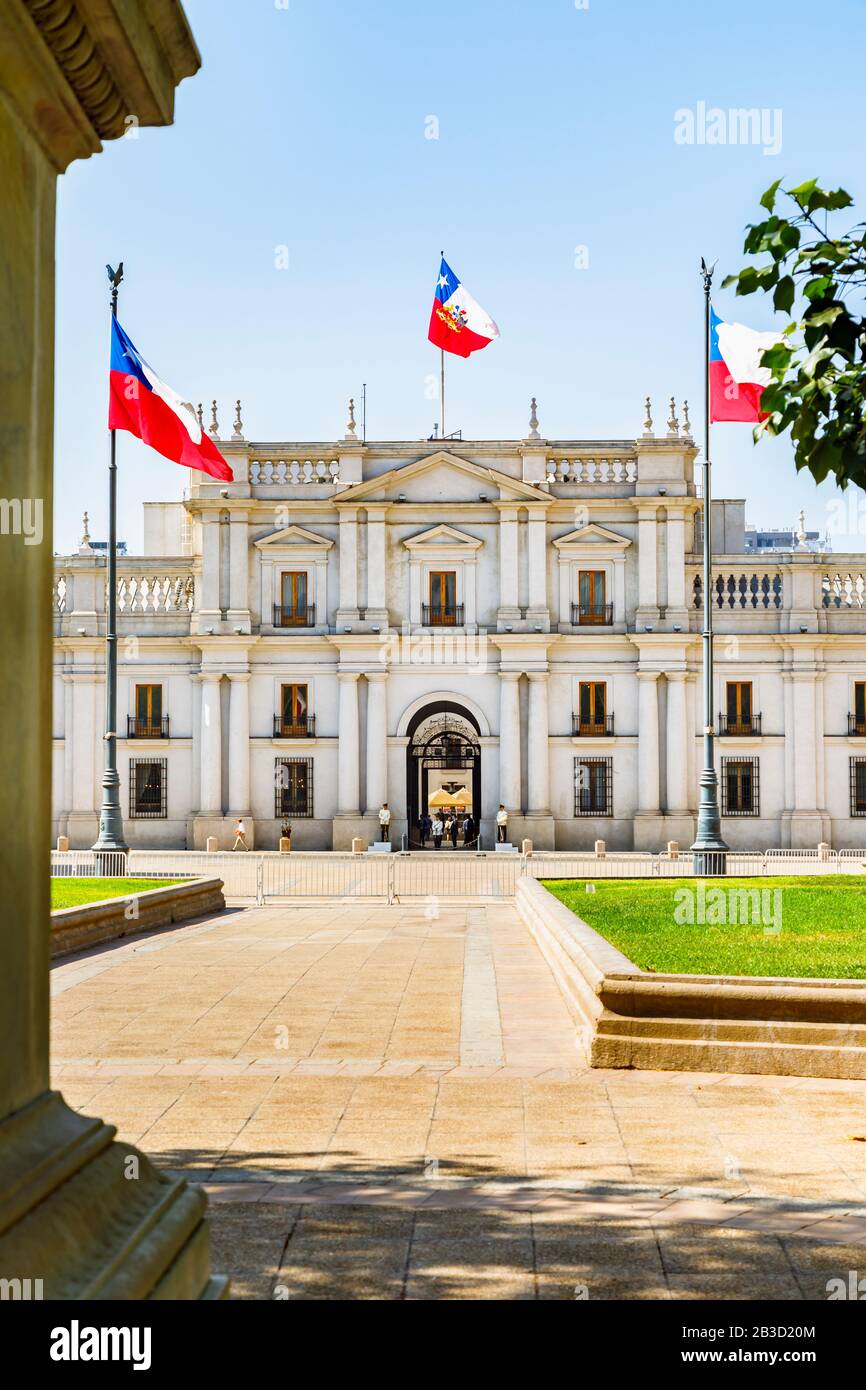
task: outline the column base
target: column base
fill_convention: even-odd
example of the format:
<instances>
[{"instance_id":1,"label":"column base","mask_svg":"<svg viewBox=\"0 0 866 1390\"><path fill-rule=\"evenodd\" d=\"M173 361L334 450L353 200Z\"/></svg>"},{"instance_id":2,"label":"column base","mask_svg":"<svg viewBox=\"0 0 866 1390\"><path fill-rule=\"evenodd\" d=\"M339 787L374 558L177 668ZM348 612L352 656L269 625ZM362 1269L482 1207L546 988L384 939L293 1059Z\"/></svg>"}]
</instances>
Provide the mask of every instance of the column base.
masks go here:
<instances>
[{"instance_id":1,"label":"column base","mask_svg":"<svg viewBox=\"0 0 866 1390\"><path fill-rule=\"evenodd\" d=\"M353 838L359 837L367 844L379 839L380 829L377 815L363 815L359 812L338 815L333 818L332 843L333 850L351 850Z\"/></svg>"},{"instance_id":2,"label":"column base","mask_svg":"<svg viewBox=\"0 0 866 1390\"><path fill-rule=\"evenodd\" d=\"M665 848L666 840L664 829L667 820L658 812L640 813L633 818L634 847L635 851L656 853Z\"/></svg>"},{"instance_id":3,"label":"column base","mask_svg":"<svg viewBox=\"0 0 866 1390\"><path fill-rule=\"evenodd\" d=\"M509 814L506 832L508 841L519 849L523 838L531 839L535 850L553 850L555 846L555 820L549 812L519 814Z\"/></svg>"},{"instance_id":4,"label":"column base","mask_svg":"<svg viewBox=\"0 0 866 1390\"><path fill-rule=\"evenodd\" d=\"M335 626L338 632L345 626L357 626L361 621L359 609L337 609L335 616Z\"/></svg>"},{"instance_id":5,"label":"column base","mask_svg":"<svg viewBox=\"0 0 866 1390\"><path fill-rule=\"evenodd\" d=\"M642 607L637 609L635 616L635 632L641 632L643 628L648 626L658 629L660 622L660 611L658 607Z\"/></svg>"},{"instance_id":6,"label":"column base","mask_svg":"<svg viewBox=\"0 0 866 1390\"><path fill-rule=\"evenodd\" d=\"M662 840L659 846L659 850L665 850L669 841L677 841L681 852L688 851L696 836L696 816L687 812L682 813L669 813L661 818Z\"/></svg>"},{"instance_id":7,"label":"column base","mask_svg":"<svg viewBox=\"0 0 866 1390\"><path fill-rule=\"evenodd\" d=\"M196 850L205 850L207 846L207 839L212 836L217 839L217 847L220 851L233 849L235 838L234 826L239 817L244 821L246 842L251 850L255 847L255 823L249 814L236 813L231 816L218 816L198 815L192 819L192 847ZM237 853L245 853L240 848Z\"/></svg>"},{"instance_id":8,"label":"column base","mask_svg":"<svg viewBox=\"0 0 866 1390\"><path fill-rule=\"evenodd\" d=\"M783 847L794 849L816 848L820 842L830 842L831 820L829 816L817 811L784 812L781 818L781 838Z\"/></svg>"},{"instance_id":9,"label":"column base","mask_svg":"<svg viewBox=\"0 0 866 1390\"><path fill-rule=\"evenodd\" d=\"M551 626L549 609L545 608L534 609L530 608L526 614L526 628L532 631L539 627L543 632L549 632Z\"/></svg>"},{"instance_id":10,"label":"column base","mask_svg":"<svg viewBox=\"0 0 866 1390\"><path fill-rule=\"evenodd\" d=\"M497 631L502 632L508 626L513 627L522 626L523 622L523 611L518 607L500 607L497 611Z\"/></svg>"},{"instance_id":11,"label":"column base","mask_svg":"<svg viewBox=\"0 0 866 1390\"><path fill-rule=\"evenodd\" d=\"M90 849L98 838L99 830L99 817L92 813L80 813L70 812L67 818L67 824L65 832L69 840L71 849Z\"/></svg>"},{"instance_id":12,"label":"column base","mask_svg":"<svg viewBox=\"0 0 866 1390\"><path fill-rule=\"evenodd\" d=\"M226 624L231 627L232 633L236 633L237 628L241 628L241 633L236 635L251 635L251 616L249 610L237 610L229 609L226 614Z\"/></svg>"},{"instance_id":13,"label":"column base","mask_svg":"<svg viewBox=\"0 0 866 1390\"><path fill-rule=\"evenodd\" d=\"M0 1124L0 1278L15 1281L42 1281L42 1297L51 1300L196 1300L228 1297L228 1280L209 1274L209 1231L204 1221L206 1199L201 1189L159 1172L145 1155L131 1145L115 1142L115 1127L73 1111L58 1092L48 1090Z\"/></svg>"}]
</instances>

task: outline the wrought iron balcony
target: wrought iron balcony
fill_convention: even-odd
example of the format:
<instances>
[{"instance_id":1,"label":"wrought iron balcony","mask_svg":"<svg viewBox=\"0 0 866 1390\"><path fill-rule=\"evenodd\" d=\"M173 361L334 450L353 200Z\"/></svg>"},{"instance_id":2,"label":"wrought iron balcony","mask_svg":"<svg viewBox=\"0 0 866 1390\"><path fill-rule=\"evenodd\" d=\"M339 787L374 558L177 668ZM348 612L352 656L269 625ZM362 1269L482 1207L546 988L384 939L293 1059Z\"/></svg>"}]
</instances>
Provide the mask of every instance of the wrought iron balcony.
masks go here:
<instances>
[{"instance_id":1,"label":"wrought iron balcony","mask_svg":"<svg viewBox=\"0 0 866 1390\"><path fill-rule=\"evenodd\" d=\"M610 625L613 621L613 603L597 604L588 604L572 603L571 608L571 621L573 626Z\"/></svg>"},{"instance_id":2,"label":"wrought iron balcony","mask_svg":"<svg viewBox=\"0 0 866 1390\"><path fill-rule=\"evenodd\" d=\"M316 606L288 607L275 603L273 625L278 628L307 628L316 626Z\"/></svg>"},{"instance_id":3,"label":"wrought iron balcony","mask_svg":"<svg viewBox=\"0 0 866 1390\"><path fill-rule=\"evenodd\" d=\"M315 738L315 715L309 715L288 719L277 713L274 717L274 738Z\"/></svg>"},{"instance_id":4,"label":"wrought iron balcony","mask_svg":"<svg viewBox=\"0 0 866 1390\"><path fill-rule=\"evenodd\" d=\"M718 732L720 736L760 736L762 716L758 713L746 719L734 719L721 712L718 717Z\"/></svg>"},{"instance_id":5,"label":"wrought iron balcony","mask_svg":"<svg viewBox=\"0 0 866 1390\"><path fill-rule=\"evenodd\" d=\"M464 622L464 606L460 604L445 605L441 607L422 603L422 626L462 626Z\"/></svg>"},{"instance_id":6,"label":"wrought iron balcony","mask_svg":"<svg viewBox=\"0 0 866 1390\"><path fill-rule=\"evenodd\" d=\"M610 713L600 720L583 720L579 714L573 713L573 736L590 737L613 736L614 732L614 715Z\"/></svg>"},{"instance_id":7,"label":"wrought iron balcony","mask_svg":"<svg viewBox=\"0 0 866 1390\"><path fill-rule=\"evenodd\" d=\"M848 735L866 736L866 718L859 718L853 713L849 712L848 717Z\"/></svg>"},{"instance_id":8,"label":"wrought iron balcony","mask_svg":"<svg viewBox=\"0 0 866 1390\"><path fill-rule=\"evenodd\" d=\"M165 716L160 719L140 719L134 716L128 716L128 738L149 739L166 739L170 738L169 727L169 717Z\"/></svg>"}]
</instances>

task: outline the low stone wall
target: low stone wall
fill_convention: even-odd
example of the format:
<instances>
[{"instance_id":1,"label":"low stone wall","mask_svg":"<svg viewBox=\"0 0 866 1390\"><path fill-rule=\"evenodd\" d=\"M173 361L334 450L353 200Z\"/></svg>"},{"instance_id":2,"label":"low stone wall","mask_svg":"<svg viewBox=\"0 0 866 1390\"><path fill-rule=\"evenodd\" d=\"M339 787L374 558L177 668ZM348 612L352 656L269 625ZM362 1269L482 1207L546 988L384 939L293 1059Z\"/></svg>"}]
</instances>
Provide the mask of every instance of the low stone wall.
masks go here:
<instances>
[{"instance_id":1,"label":"low stone wall","mask_svg":"<svg viewBox=\"0 0 866 1390\"><path fill-rule=\"evenodd\" d=\"M51 956L60 956L108 941L222 911L226 907L222 880L216 877L193 879L186 883L160 887L51 912Z\"/></svg>"},{"instance_id":2,"label":"low stone wall","mask_svg":"<svg viewBox=\"0 0 866 1390\"><path fill-rule=\"evenodd\" d=\"M532 878L523 877L517 887L516 904L555 975L578 1028L578 1040L591 1065L598 1067L732 1072L856 1079L866 1079L866 981L668 975L645 973Z\"/></svg>"}]
</instances>

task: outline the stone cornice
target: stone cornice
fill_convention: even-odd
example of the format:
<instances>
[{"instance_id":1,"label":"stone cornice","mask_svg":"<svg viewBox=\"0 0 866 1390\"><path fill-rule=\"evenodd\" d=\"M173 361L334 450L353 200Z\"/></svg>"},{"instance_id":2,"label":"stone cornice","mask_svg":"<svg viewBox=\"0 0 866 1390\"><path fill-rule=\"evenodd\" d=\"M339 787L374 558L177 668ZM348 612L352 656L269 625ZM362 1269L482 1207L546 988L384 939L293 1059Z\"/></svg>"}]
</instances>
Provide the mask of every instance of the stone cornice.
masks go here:
<instances>
[{"instance_id":1,"label":"stone cornice","mask_svg":"<svg viewBox=\"0 0 866 1390\"><path fill-rule=\"evenodd\" d=\"M0 10L0 49L6 98L57 172L63 172L72 161L99 152L102 140L120 138L131 124L146 126L170 124L173 116L176 83L198 70L201 60L179 0L46 0L5 0Z\"/></svg>"}]
</instances>

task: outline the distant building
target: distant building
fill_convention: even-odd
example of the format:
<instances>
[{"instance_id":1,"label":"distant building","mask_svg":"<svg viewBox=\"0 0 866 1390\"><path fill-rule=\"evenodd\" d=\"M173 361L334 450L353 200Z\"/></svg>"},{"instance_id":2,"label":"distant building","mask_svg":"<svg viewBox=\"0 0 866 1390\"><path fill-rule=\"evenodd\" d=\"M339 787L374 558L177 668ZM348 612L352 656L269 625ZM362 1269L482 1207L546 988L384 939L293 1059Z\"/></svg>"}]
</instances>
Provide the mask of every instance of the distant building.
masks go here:
<instances>
[{"instance_id":1,"label":"distant building","mask_svg":"<svg viewBox=\"0 0 866 1390\"><path fill-rule=\"evenodd\" d=\"M108 546L108 541L99 541L89 540L90 549L100 554L107 554ZM117 554L125 556L127 553L127 543L124 541L117 541Z\"/></svg>"},{"instance_id":2,"label":"distant building","mask_svg":"<svg viewBox=\"0 0 866 1390\"><path fill-rule=\"evenodd\" d=\"M243 816L250 844L275 850L284 820L291 820L294 849L349 848L354 837L377 838L379 807L389 801L392 839L416 838L418 819L441 787L466 787L486 845L493 844L498 804L507 807L510 840L532 839L538 848L662 849L671 838L687 846L694 837L702 756L700 500L693 479L696 448L687 430L620 440L524 439L364 442L352 427L341 440L315 443L221 441L235 478L228 486L196 473L186 501L145 503L144 553L118 561L118 760L127 840L134 847L231 846L235 819ZM817 551L802 518L792 530L746 531L743 498L713 502L716 746L723 833L732 847L866 846L866 556ZM97 838L103 758L106 556L84 540L78 552L55 560L54 831L85 847Z\"/></svg>"}]
</instances>

